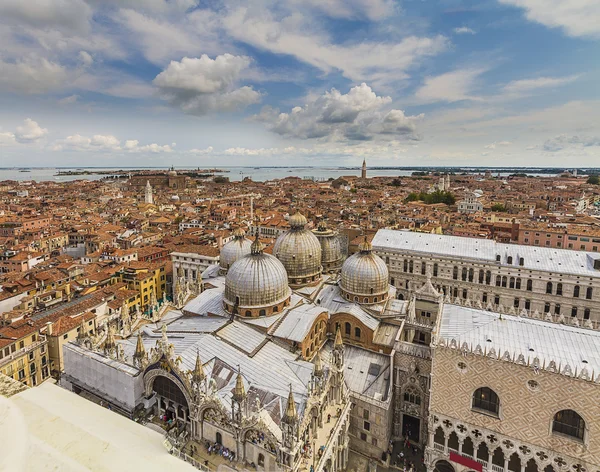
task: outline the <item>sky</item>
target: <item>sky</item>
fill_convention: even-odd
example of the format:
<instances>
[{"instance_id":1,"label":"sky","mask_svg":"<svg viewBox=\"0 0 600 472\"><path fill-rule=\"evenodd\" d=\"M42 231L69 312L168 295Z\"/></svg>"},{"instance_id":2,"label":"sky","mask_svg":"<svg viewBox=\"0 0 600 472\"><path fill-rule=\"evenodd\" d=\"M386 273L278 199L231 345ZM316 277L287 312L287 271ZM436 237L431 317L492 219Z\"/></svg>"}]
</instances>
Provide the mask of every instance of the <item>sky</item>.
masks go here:
<instances>
[{"instance_id":1,"label":"sky","mask_svg":"<svg viewBox=\"0 0 600 472\"><path fill-rule=\"evenodd\" d=\"M369 166L600 166L600 0L255 0L245 1L229 0L0 0L0 166L186 166L199 168L226 166L359 166L365 157Z\"/></svg>"}]
</instances>

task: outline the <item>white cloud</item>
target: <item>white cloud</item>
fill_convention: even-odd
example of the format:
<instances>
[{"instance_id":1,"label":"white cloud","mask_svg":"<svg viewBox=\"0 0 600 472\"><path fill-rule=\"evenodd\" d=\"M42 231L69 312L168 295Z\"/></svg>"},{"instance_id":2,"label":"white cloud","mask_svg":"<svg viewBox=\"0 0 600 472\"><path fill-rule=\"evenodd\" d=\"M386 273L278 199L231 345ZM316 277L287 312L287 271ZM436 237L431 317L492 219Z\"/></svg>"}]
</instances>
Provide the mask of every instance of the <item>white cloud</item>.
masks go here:
<instances>
[{"instance_id":1,"label":"white cloud","mask_svg":"<svg viewBox=\"0 0 600 472\"><path fill-rule=\"evenodd\" d=\"M0 132L0 146L14 145L16 142L14 133L10 132Z\"/></svg>"},{"instance_id":2,"label":"white cloud","mask_svg":"<svg viewBox=\"0 0 600 472\"><path fill-rule=\"evenodd\" d=\"M19 59L14 62L6 62L0 59L0 87L10 91L31 94L35 94L44 93L63 86L68 77L67 70L62 66L45 58L33 55Z\"/></svg>"},{"instance_id":3,"label":"white cloud","mask_svg":"<svg viewBox=\"0 0 600 472\"><path fill-rule=\"evenodd\" d=\"M469 34L474 35L477 33L472 29L468 27L464 26L462 27L458 27L453 29L454 33L459 34Z\"/></svg>"},{"instance_id":4,"label":"white cloud","mask_svg":"<svg viewBox=\"0 0 600 472\"><path fill-rule=\"evenodd\" d=\"M543 143L542 148L544 151L555 152L566 149L585 148L595 146L600 146L600 136L593 136L571 135L562 134L547 140Z\"/></svg>"},{"instance_id":5,"label":"white cloud","mask_svg":"<svg viewBox=\"0 0 600 472\"><path fill-rule=\"evenodd\" d=\"M254 119L265 122L270 130L282 136L305 139L326 138L332 140L349 140L354 141L369 140L377 136L402 137L406 139L418 139L416 132L416 124L423 116L406 116L402 110L385 110L385 107L391 104L391 98L378 96L364 83L353 88L345 95L334 89L312 99L302 107L296 106L288 113L282 113L278 110L266 107Z\"/></svg>"},{"instance_id":6,"label":"white cloud","mask_svg":"<svg viewBox=\"0 0 600 472\"><path fill-rule=\"evenodd\" d=\"M560 77L541 77L533 79L527 79L512 81L505 85L503 89L505 93L514 94L519 94L528 93L540 89L545 89L559 86L570 83L578 79L579 75L570 75L572 76Z\"/></svg>"},{"instance_id":7,"label":"white cloud","mask_svg":"<svg viewBox=\"0 0 600 472\"><path fill-rule=\"evenodd\" d=\"M359 42L335 45L327 35L315 30L313 18L294 13L277 20L269 11L256 11L245 8L239 8L230 12L223 20L223 24L229 34L236 39L247 43L253 46L273 53L290 55L327 73L338 70L346 77L356 81L369 80L384 83L401 79L406 77L406 71L417 64L426 57L435 55L445 50L449 44L444 36L424 37L408 36L397 42Z\"/></svg>"},{"instance_id":8,"label":"white cloud","mask_svg":"<svg viewBox=\"0 0 600 472\"><path fill-rule=\"evenodd\" d=\"M540 23L548 27L557 28L562 28L568 35L577 37L581 36L600 37L600 3L596 0L500 0L502 3L515 6L525 10L527 19Z\"/></svg>"},{"instance_id":9,"label":"white cloud","mask_svg":"<svg viewBox=\"0 0 600 472\"><path fill-rule=\"evenodd\" d=\"M455 102L465 100L480 100L480 98L471 95L471 91L475 87L478 77L488 69L477 68L475 69L462 69L435 76L426 77L424 83L415 93L416 100L421 103L450 102Z\"/></svg>"},{"instance_id":10,"label":"white cloud","mask_svg":"<svg viewBox=\"0 0 600 472\"><path fill-rule=\"evenodd\" d=\"M173 57L180 57L203 53L218 54L229 44L226 38L219 34L220 17L216 13L207 9L197 10L187 14L183 13L172 18L164 15L154 17L150 14L145 14L132 9L120 9L114 18L132 33L127 38L139 47L146 58L152 62L159 64L163 64Z\"/></svg>"},{"instance_id":11,"label":"white cloud","mask_svg":"<svg viewBox=\"0 0 600 472\"><path fill-rule=\"evenodd\" d=\"M81 62L84 66L88 66L92 65L94 61L91 55L87 52L83 50L79 52L78 57Z\"/></svg>"},{"instance_id":12,"label":"white cloud","mask_svg":"<svg viewBox=\"0 0 600 472\"><path fill-rule=\"evenodd\" d=\"M394 3L390 0L296 0L296 3L302 6L309 6L319 10L334 18L355 19L360 19L367 18L373 21L381 20L394 12Z\"/></svg>"},{"instance_id":13,"label":"white cloud","mask_svg":"<svg viewBox=\"0 0 600 472\"><path fill-rule=\"evenodd\" d=\"M76 103L79 98L80 98L79 95L74 94L69 96L68 96L58 100L59 104L64 105L68 105Z\"/></svg>"},{"instance_id":14,"label":"white cloud","mask_svg":"<svg viewBox=\"0 0 600 472\"><path fill-rule=\"evenodd\" d=\"M247 86L238 87L237 83L243 70L248 68L251 62L248 57L225 54L212 59L205 55L198 58L192 58L184 57L180 62L172 61L167 68L156 77L153 82L159 89L161 96L170 103L181 108L184 112L196 115L203 115L213 112L234 111L259 102L261 97L260 93Z\"/></svg>"},{"instance_id":15,"label":"white cloud","mask_svg":"<svg viewBox=\"0 0 600 472\"><path fill-rule=\"evenodd\" d=\"M204 149L200 149L194 148L188 151L188 153L198 155L205 155L210 154L212 153L214 149L212 146L208 146L208 147Z\"/></svg>"},{"instance_id":16,"label":"white cloud","mask_svg":"<svg viewBox=\"0 0 600 472\"><path fill-rule=\"evenodd\" d=\"M51 149L55 151L62 151L66 150L75 151L92 151L115 152L140 153L147 153L151 154L162 153L171 153L176 145L176 143L161 145L154 143L140 146L139 141L134 139L132 140L126 140L123 146L121 146L121 141L113 135L96 135L88 137L77 134L69 136L62 140L57 141Z\"/></svg>"},{"instance_id":17,"label":"white cloud","mask_svg":"<svg viewBox=\"0 0 600 472\"><path fill-rule=\"evenodd\" d=\"M509 146L513 143L509 141L498 141L500 142L495 142L484 146L485 149L495 149L498 147L504 147Z\"/></svg>"},{"instance_id":18,"label":"white cloud","mask_svg":"<svg viewBox=\"0 0 600 472\"><path fill-rule=\"evenodd\" d=\"M35 142L39 140L48 134L48 130L45 128L41 128L38 123L34 121L29 118L25 119L25 120L23 125L16 128L15 137L18 142L23 143L28 143Z\"/></svg>"},{"instance_id":19,"label":"white cloud","mask_svg":"<svg viewBox=\"0 0 600 472\"><path fill-rule=\"evenodd\" d=\"M92 9L82 0L37 0L34 2L18 0L3 0L0 3L0 17L37 28L46 29L55 29L70 34L86 34L89 30L89 21L92 15Z\"/></svg>"}]
</instances>

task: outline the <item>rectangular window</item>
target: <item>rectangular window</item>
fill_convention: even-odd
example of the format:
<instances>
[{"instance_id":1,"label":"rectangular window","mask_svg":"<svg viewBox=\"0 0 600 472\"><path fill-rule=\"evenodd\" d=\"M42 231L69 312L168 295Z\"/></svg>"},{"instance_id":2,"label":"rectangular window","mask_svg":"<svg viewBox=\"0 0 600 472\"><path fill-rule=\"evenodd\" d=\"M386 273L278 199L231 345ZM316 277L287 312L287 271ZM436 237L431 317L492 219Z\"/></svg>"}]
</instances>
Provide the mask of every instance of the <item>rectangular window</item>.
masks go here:
<instances>
[{"instance_id":1,"label":"rectangular window","mask_svg":"<svg viewBox=\"0 0 600 472\"><path fill-rule=\"evenodd\" d=\"M366 421L364 421L363 428L364 430L369 431L370 431L370 422Z\"/></svg>"},{"instance_id":2,"label":"rectangular window","mask_svg":"<svg viewBox=\"0 0 600 472\"><path fill-rule=\"evenodd\" d=\"M363 417L365 420L369 420L369 411L365 409L363 411Z\"/></svg>"},{"instance_id":3,"label":"rectangular window","mask_svg":"<svg viewBox=\"0 0 600 472\"><path fill-rule=\"evenodd\" d=\"M67 339L68 337L68 333L64 335L63 338L63 339Z\"/></svg>"},{"instance_id":4,"label":"rectangular window","mask_svg":"<svg viewBox=\"0 0 600 472\"><path fill-rule=\"evenodd\" d=\"M361 440L363 441L367 441L367 437L366 433L362 432L361 431L360 436Z\"/></svg>"}]
</instances>

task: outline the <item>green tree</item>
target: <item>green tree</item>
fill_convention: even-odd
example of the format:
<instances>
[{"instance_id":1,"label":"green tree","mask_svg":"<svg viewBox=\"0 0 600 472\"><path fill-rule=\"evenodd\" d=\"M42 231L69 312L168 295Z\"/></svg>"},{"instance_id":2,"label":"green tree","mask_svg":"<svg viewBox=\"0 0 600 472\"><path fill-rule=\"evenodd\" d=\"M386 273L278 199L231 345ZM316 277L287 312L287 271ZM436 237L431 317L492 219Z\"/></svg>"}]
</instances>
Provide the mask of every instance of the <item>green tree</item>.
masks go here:
<instances>
[{"instance_id":1,"label":"green tree","mask_svg":"<svg viewBox=\"0 0 600 472\"><path fill-rule=\"evenodd\" d=\"M506 211L506 207L502 204L500 203L496 203L492 205L491 210L497 212L504 212Z\"/></svg>"},{"instance_id":2,"label":"green tree","mask_svg":"<svg viewBox=\"0 0 600 472\"><path fill-rule=\"evenodd\" d=\"M229 183L229 178L224 176L217 176L212 180L216 183L220 183L218 184L225 183Z\"/></svg>"},{"instance_id":3,"label":"green tree","mask_svg":"<svg viewBox=\"0 0 600 472\"><path fill-rule=\"evenodd\" d=\"M600 183L600 176L596 175L590 175L588 178L587 182L588 184L599 185Z\"/></svg>"}]
</instances>

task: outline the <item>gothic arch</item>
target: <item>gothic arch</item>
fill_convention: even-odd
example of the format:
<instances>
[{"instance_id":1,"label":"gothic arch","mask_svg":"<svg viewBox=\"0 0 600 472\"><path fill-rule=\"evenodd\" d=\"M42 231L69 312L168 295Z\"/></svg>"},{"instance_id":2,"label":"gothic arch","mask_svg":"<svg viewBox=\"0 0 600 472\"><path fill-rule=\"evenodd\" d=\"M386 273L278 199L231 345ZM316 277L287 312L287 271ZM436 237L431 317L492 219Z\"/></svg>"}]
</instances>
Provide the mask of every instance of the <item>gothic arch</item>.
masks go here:
<instances>
[{"instance_id":1,"label":"gothic arch","mask_svg":"<svg viewBox=\"0 0 600 472\"><path fill-rule=\"evenodd\" d=\"M185 385L182 383L178 377L165 370L161 369L153 369L146 372L144 378L145 393L147 397L151 396L153 392L153 388L154 382L157 377L161 376L165 377L171 381L180 389L186 400L191 413L195 405L192 396Z\"/></svg>"}]
</instances>

